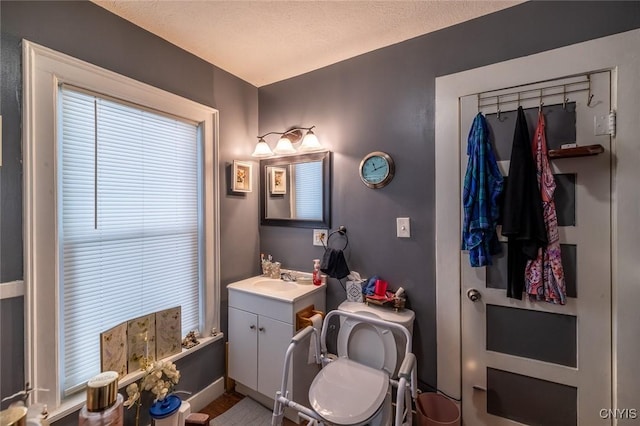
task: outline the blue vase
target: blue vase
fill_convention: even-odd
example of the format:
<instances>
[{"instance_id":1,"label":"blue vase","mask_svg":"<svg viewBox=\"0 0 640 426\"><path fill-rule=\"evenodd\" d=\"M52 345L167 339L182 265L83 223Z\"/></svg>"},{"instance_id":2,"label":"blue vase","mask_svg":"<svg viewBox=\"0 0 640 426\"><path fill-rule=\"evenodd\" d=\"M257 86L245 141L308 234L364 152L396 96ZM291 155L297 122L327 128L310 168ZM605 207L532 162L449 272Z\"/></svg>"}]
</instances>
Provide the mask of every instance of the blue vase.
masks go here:
<instances>
[{"instance_id":1,"label":"blue vase","mask_svg":"<svg viewBox=\"0 0 640 426\"><path fill-rule=\"evenodd\" d=\"M149 411L150 416L154 419L162 419L170 416L176 412L180 407L182 402L180 398L176 395L170 394L164 400L155 402L150 408Z\"/></svg>"}]
</instances>

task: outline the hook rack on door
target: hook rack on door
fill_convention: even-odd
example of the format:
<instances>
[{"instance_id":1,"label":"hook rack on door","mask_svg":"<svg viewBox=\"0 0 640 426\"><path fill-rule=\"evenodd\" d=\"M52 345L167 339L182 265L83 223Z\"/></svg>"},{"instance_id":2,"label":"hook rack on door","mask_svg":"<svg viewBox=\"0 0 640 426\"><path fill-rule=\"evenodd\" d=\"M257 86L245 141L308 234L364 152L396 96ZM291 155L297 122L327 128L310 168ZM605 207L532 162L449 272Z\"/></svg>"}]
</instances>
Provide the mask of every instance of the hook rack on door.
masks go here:
<instances>
[{"instance_id":1,"label":"hook rack on door","mask_svg":"<svg viewBox=\"0 0 640 426\"><path fill-rule=\"evenodd\" d=\"M564 109L570 100L568 95L583 92L587 92L586 106L592 107L593 96L591 82L591 73L568 76L499 89L477 93L477 107L479 112L482 108L496 107L497 120L501 121L502 106L506 104L515 104L519 107L523 101L538 100L538 110L541 111L545 104L544 99L552 97L562 97L562 105ZM598 144L585 146L576 146L568 148L549 150L549 159L555 159L596 155L604 152L604 147ZM526 88L532 86L536 88Z\"/></svg>"},{"instance_id":2,"label":"hook rack on door","mask_svg":"<svg viewBox=\"0 0 640 426\"><path fill-rule=\"evenodd\" d=\"M501 106L508 104L516 104L520 106L522 102L530 100L538 100L540 107L544 105L543 101L545 98L562 96L562 102L564 109L569 101L568 95L583 92L587 92L587 105L590 106L593 98L591 91L591 81L590 74L584 74L580 75L564 77L556 79L521 85L495 90L477 93L477 106L478 110L489 107L497 107L498 119L501 112ZM504 90L515 89L545 83L555 83L562 80L566 80L573 77L582 77L582 80L550 85L533 89L527 89L511 91L497 94L495 92Z\"/></svg>"}]
</instances>

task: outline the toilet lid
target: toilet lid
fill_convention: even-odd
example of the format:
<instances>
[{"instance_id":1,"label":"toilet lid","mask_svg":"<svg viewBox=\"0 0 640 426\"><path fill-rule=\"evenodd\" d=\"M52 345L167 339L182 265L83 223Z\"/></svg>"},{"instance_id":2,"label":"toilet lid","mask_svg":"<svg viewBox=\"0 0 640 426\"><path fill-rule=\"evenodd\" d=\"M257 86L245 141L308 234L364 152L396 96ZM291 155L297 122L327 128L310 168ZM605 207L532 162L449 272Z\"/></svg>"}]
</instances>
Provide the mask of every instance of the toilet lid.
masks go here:
<instances>
[{"instance_id":1,"label":"toilet lid","mask_svg":"<svg viewBox=\"0 0 640 426\"><path fill-rule=\"evenodd\" d=\"M388 391L389 385L389 375L383 371L371 368L346 358L339 358L326 365L314 379L309 389L309 401L314 411L327 421L333 424L342 425L350 425L359 424L371 418L377 411L383 402Z\"/></svg>"},{"instance_id":2,"label":"toilet lid","mask_svg":"<svg viewBox=\"0 0 640 426\"><path fill-rule=\"evenodd\" d=\"M384 369L387 373L392 374L395 370L397 359L397 353L396 342L392 332L388 329L379 327L351 318L347 318L341 326L338 334L337 347L339 357L346 357L352 359L368 366L379 370Z\"/></svg>"}]
</instances>

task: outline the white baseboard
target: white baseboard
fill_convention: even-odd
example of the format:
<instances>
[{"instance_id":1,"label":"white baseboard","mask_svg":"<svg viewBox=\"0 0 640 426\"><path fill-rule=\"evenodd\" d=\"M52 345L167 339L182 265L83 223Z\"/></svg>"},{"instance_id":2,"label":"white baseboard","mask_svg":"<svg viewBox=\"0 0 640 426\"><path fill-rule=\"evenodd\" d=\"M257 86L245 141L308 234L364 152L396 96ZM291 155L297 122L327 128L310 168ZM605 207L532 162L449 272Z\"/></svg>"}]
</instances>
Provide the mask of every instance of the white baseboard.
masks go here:
<instances>
[{"instance_id":1,"label":"white baseboard","mask_svg":"<svg viewBox=\"0 0 640 426\"><path fill-rule=\"evenodd\" d=\"M205 388L199 392L193 395L189 398L187 400L191 406L191 412L197 412L201 410L224 393L224 377L221 377Z\"/></svg>"}]
</instances>

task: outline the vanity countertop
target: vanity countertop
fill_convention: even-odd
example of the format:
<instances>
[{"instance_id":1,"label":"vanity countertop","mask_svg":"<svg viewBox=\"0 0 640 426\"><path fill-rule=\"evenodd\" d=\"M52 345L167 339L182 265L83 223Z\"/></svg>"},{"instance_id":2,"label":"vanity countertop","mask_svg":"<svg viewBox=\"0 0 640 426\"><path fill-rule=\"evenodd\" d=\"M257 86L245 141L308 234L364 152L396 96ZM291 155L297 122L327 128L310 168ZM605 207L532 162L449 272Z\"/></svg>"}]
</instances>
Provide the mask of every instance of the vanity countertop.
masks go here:
<instances>
[{"instance_id":1,"label":"vanity countertop","mask_svg":"<svg viewBox=\"0 0 640 426\"><path fill-rule=\"evenodd\" d=\"M311 284L300 284L296 282L270 278L260 275L232 283L227 286L227 290L236 290L241 292L254 294L274 299L292 303L303 297L320 291L324 292L326 288L326 283L318 286Z\"/></svg>"}]
</instances>

